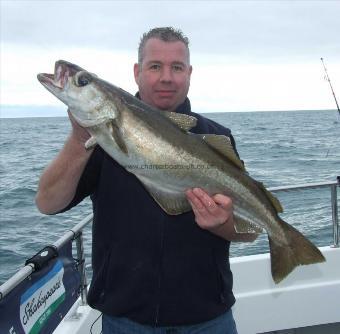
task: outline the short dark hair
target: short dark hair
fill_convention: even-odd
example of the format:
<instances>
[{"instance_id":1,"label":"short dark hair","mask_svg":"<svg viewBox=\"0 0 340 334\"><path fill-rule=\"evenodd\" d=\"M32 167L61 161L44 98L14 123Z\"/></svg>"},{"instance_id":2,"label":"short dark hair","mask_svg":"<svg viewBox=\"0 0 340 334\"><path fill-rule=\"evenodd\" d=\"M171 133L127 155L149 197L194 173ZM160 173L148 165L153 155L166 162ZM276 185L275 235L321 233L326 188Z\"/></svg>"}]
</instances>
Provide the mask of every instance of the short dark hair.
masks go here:
<instances>
[{"instance_id":1,"label":"short dark hair","mask_svg":"<svg viewBox=\"0 0 340 334\"><path fill-rule=\"evenodd\" d=\"M172 27L158 27L150 30L142 35L139 46L138 51L138 63L140 67L141 67L143 59L143 53L144 47L147 41L152 38L156 38L161 40L165 42L169 42L180 41L184 43L188 51L188 56L190 60L189 44L189 40L183 33L180 29L176 29Z\"/></svg>"}]
</instances>

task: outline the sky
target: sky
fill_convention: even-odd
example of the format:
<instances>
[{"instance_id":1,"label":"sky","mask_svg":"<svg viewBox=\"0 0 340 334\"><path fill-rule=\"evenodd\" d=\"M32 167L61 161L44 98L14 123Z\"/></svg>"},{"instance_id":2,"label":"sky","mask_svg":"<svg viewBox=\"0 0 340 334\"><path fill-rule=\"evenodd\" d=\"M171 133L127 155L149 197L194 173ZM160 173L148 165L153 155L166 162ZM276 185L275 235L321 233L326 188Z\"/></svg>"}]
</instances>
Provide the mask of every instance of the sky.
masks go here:
<instances>
[{"instance_id":1,"label":"sky","mask_svg":"<svg viewBox=\"0 0 340 334\"><path fill-rule=\"evenodd\" d=\"M320 60L323 56L336 96L340 101L340 1L277 0L257 1L113 1L65 1L0 0L1 38L0 79L0 117L11 117L10 110L21 105L15 116L35 116L35 110L42 106L52 106L57 108L44 108L45 116L66 115L66 107L43 87L36 78L39 72L52 73L55 61L62 59L75 63L102 78L134 94L137 89L133 76L133 65L137 59L137 49L141 35L153 27L172 26L181 29L190 39L191 62L193 69L189 94L193 111L204 112L299 110L336 109L335 103Z\"/></svg>"}]
</instances>

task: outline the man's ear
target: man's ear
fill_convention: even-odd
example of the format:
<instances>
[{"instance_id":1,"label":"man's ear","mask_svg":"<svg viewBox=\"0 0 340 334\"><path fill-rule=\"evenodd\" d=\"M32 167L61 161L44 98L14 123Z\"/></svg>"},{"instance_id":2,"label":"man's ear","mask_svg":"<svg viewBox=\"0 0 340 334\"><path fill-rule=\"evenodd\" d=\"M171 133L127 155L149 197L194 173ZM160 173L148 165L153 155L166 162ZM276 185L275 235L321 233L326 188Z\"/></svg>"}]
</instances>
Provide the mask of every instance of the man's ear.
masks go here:
<instances>
[{"instance_id":1,"label":"man's ear","mask_svg":"<svg viewBox=\"0 0 340 334\"><path fill-rule=\"evenodd\" d=\"M134 65L134 75L135 81L138 87L139 83L139 74L140 70L139 65L140 64L136 63Z\"/></svg>"}]
</instances>

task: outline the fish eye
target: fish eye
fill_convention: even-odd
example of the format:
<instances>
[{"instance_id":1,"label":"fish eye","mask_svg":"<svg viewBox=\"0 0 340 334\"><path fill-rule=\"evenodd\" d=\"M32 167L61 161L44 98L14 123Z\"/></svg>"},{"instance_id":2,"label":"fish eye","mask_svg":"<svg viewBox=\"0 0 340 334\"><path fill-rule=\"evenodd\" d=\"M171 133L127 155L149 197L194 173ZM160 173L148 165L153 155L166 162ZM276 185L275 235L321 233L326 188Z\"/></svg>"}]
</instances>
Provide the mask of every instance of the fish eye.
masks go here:
<instances>
[{"instance_id":1,"label":"fish eye","mask_svg":"<svg viewBox=\"0 0 340 334\"><path fill-rule=\"evenodd\" d=\"M74 82L76 86L81 87L85 86L91 82L91 75L90 77L89 73L85 72L81 71L83 72L79 72L76 74Z\"/></svg>"}]
</instances>

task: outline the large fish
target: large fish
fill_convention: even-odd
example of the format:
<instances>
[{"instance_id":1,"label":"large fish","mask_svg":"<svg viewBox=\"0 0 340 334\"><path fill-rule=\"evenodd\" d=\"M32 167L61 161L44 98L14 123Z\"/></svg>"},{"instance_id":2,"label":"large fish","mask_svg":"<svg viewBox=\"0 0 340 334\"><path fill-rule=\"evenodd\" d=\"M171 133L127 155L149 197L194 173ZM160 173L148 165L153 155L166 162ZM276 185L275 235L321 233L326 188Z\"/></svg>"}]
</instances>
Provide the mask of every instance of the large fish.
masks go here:
<instances>
[{"instance_id":1,"label":"large fish","mask_svg":"<svg viewBox=\"0 0 340 334\"><path fill-rule=\"evenodd\" d=\"M185 115L154 109L123 90L105 81L75 65L64 61L57 61L54 74L39 74L38 79L46 88L68 106L75 120L89 131L92 137L86 144L87 149L98 144L114 159L140 180L155 200L167 213L172 215L184 213L192 209L185 196L185 189L199 187L211 195L221 193L231 197L233 201L235 222L235 228L238 233L260 233L264 228L268 234L271 257L271 267L273 279L277 283L286 277L296 266L321 262L325 260L320 251L297 230L282 220L277 214L283 211L280 203L263 185L250 177L234 151L228 137L217 135L195 135L189 131L196 123L196 118Z\"/></svg>"}]
</instances>

